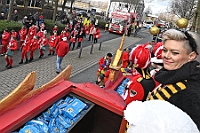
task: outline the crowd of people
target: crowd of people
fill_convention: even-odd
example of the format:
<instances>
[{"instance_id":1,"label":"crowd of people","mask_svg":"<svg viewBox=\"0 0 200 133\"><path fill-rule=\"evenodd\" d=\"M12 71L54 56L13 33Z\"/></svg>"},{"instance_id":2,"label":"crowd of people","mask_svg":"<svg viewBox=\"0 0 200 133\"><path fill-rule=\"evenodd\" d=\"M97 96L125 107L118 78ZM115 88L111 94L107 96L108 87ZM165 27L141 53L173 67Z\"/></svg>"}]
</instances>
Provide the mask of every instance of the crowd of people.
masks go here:
<instances>
[{"instance_id":1,"label":"crowd of people","mask_svg":"<svg viewBox=\"0 0 200 133\"><path fill-rule=\"evenodd\" d=\"M33 61L35 54L34 56L35 50L37 50L38 49L40 54L38 58L42 58L44 55L44 51L48 49L49 51L49 56L54 54L58 55L58 50L57 50L59 42L63 42L63 37L68 46L69 44L69 50L74 50L75 48L79 49L78 48L82 47L82 42L85 37L86 39L86 35L88 35L89 36L88 41L92 41L96 44L100 36L100 30L97 22L90 21L90 17L82 18L84 17L77 16L72 20L71 20L64 24L65 28L60 32L62 33L58 33L58 27L55 23L54 27L52 27L52 31L48 31L51 33L49 37L47 34L47 30L45 29L45 25L44 18L42 14L40 16L37 11L33 16L31 13L27 16L24 16L24 18L22 21L23 25L19 31L14 31L16 30L9 31L6 27L2 35L1 43L2 47L1 52L1 56L5 56L6 64L6 68L12 68L13 62L13 61L12 57L15 56L15 51L17 50L21 50L21 59L19 63L19 64L26 63ZM57 67L57 73L61 72L60 71L59 67ZM64 52L67 53L69 52Z\"/></svg>"}]
</instances>

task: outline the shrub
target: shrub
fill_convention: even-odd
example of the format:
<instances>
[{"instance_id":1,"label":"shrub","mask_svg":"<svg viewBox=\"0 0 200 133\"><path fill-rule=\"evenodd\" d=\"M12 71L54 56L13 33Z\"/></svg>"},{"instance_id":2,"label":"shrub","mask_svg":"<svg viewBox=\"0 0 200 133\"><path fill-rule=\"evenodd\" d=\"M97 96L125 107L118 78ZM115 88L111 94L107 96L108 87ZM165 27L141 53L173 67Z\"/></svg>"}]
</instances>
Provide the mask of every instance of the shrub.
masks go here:
<instances>
[{"instance_id":1,"label":"shrub","mask_svg":"<svg viewBox=\"0 0 200 133\"><path fill-rule=\"evenodd\" d=\"M7 20L0 20L0 38L2 34L5 29L7 28L9 31L14 30L18 32L21 28L22 27L22 23L12 21L8 22Z\"/></svg>"},{"instance_id":2,"label":"shrub","mask_svg":"<svg viewBox=\"0 0 200 133\"><path fill-rule=\"evenodd\" d=\"M103 20L99 20L98 22L99 28L100 28L104 29L105 27L106 22Z\"/></svg>"}]
</instances>

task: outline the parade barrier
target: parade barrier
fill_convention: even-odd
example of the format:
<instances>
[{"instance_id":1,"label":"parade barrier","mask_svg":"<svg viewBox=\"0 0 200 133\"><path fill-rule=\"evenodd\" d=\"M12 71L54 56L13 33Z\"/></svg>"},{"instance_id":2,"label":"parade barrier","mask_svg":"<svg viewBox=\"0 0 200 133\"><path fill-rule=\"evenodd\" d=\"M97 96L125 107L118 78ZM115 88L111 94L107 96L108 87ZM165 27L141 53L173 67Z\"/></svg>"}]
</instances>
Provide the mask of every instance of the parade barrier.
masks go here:
<instances>
[{"instance_id":1,"label":"parade barrier","mask_svg":"<svg viewBox=\"0 0 200 133\"><path fill-rule=\"evenodd\" d=\"M94 44L91 45L90 54L92 54L93 50L93 46Z\"/></svg>"}]
</instances>

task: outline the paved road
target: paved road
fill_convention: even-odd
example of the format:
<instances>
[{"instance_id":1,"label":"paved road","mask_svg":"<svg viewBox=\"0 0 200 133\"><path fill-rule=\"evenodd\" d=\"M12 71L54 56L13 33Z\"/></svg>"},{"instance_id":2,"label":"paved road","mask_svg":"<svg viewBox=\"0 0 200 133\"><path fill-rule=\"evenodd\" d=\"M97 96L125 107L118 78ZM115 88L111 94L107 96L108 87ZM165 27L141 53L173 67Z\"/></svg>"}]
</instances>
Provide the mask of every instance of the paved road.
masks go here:
<instances>
[{"instance_id":1,"label":"paved road","mask_svg":"<svg viewBox=\"0 0 200 133\"><path fill-rule=\"evenodd\" d=\"M31 71L35 71L37 76L35 87L34 86L35 89L44 84L48 82L52 79L57 75L55 72L55 66L56 56L47 57L46 55L46 58L39 60L26 64L14 67L15 68L4 70L6 71L0 71L0 99L1 99L10 93L13 89L17 87L21 82ZM101 56L103 56L108 52L110 52L115 53L121 41L121 37L116 38L106 41L105 40L102 44L101 50L97 49L99 48L99 43L98 43L94 45L92 54L90 53L91 47L91 45L84 47L80 58L78 58L79 50L70 51L67 55L63 60L61 67L64 68L68 65L71 64L73 69L72 68L72 73L70 79L71 81L75 81L82 82L80 79L76 79L76 77L83 77L81 78L85 80L88 78L88 80L87 80L92 82L96 80L96 75L94 74L89 74L90 70L92 73L92 71L96 72L95 64L97 64L97 62ZM132 37L125 37L124 49L126 47L134 47L135 42L136 43L143 43L139 41L143 39L145 44L146 41L151 41L151 36L148 35L150 34L143 32L145 33L137 34L140 35L144 35L145 39L131 36ZM88 76L94 79L89 80ZM113 35L108 33L109 37ZM83 73L83 76L79 75ZM2 61L1 64L2 66Z\"/></svg>"}]
</instances>

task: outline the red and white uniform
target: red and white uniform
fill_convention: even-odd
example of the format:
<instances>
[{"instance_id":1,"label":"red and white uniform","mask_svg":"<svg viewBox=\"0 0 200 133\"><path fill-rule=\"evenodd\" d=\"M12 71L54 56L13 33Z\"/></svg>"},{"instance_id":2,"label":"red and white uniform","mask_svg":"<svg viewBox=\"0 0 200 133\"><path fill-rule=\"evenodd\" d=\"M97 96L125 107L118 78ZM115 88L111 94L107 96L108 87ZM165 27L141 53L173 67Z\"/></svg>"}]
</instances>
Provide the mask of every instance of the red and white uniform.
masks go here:
<instances>
[{"instance_id":1,"label":"red and white uniform","mask_svg":"<svg viewBox=\"0 0 200 133\"><path fill-rule=\"evenodd\" d=\"M59 40L59 37L56 35L51 35L49 41L49 46L52 47L56 47L57 44Z\"/></svg>"},{"instance_id":2,"label":"red and white uniform","mask_svg":"<svg viewBox=\"0 0 200 133\"><path fill-rule=\"evenodd\" d=\"M4 54L2 53L6 53L7 49L7 45L8 45L10 38L10 33L6 31L4 31L2 35L2 43L1 41L2 45L2 49L1 53Z\"/></svg>"},{"instance_id":3,"label":"red and white uniform","mask_svg":"<svg viewBox=\"0 0 200 133\"><path fill-rule=\"evenodd\" d=\"M42 44L42 46L46 46L48 43L49 42L47 37L45 36L44 36L40 38L38 42L40 47Z\"/></svg>"},{"instance_id":4,"label":"red and white uniform","mask_svg":"<svg viewBox=\"0 0 200 133\"><path fill-rule=\"evenodd\" d=\"M7 47L8 49L16 51L14 50L17 50L17 41L14 39L12 39L9 43Z\"/></svg>"},{"instance_id":5,"label":"red and white uniform","mask_svg":"<svg viewBox=\"0 0 200 133\"><path fill-rule=\"evenodd\" d=\"M34 25L30 27L28 31L29 38L32 39L34 35L35 36L37 33L37 29Z\"/></svg>"},{"instance_id":6,"label":"red and white uniform","mask_svg":"<svg viewBox=\"0 0 200 133\"><path fill-rule=\"evenodd\" d=\"M31 38L30 45L30 59L33 59L34 53L34 52L38 47L39 43L38 45L38 39L36 39L35 36L32 40Z\"/></svg>"},{"instance_id":7,"label":"red and white uniform","mask_svg":"<svg viewBox=\"0 0 200 133\"><path fill-rule=\"evenodd\" d=\"M99 39L100 37L100 29L98 28L96 28L96 32L94 32L94 38L95 38Z\"/></svg>"},{"instance_id":8,"label":"red and white uniform","mask_svg":"<svg viewBox=\"0 0 200 133\"><path fill-rule=\"evenodd\" d=\"M37 32L37 37L40 38L44 36L44 31L41 30Z\"/></svg>"},{"instance_id":9,"label":"red and white uniform","mask_svg":"<svg viewBox=\"0 0 200 133\"><path fill-rule=\"evenodd\" d=\"M25 57L27 61L28 59L28 55L27 54L30 50L31 39L28 37L27 36L23 44L22 45L22 51L21 60L25 59L23 58Z\"/></svg>"},{"instance_id":10,"label":"red and white uniform","mask_svg":"<svg viewBox=\"0 0 200 133\"><path fill-rule=\"evenodd\" d=\"M24 27L19 30L20 42L20 47L21 47L26 37L27 31L25 27Z\"/></svg>"},{"instance_id":11,"label":"red and white uniform","mask_svg":"<svg viewBox=\"0 0 200 133\"><path fill-rule=\"evenodd\" d=\"M18 34L16 31L12 31L14 32L11 32L11 36L15 37L17 40Z\"/></svg>"}]
</instances>

